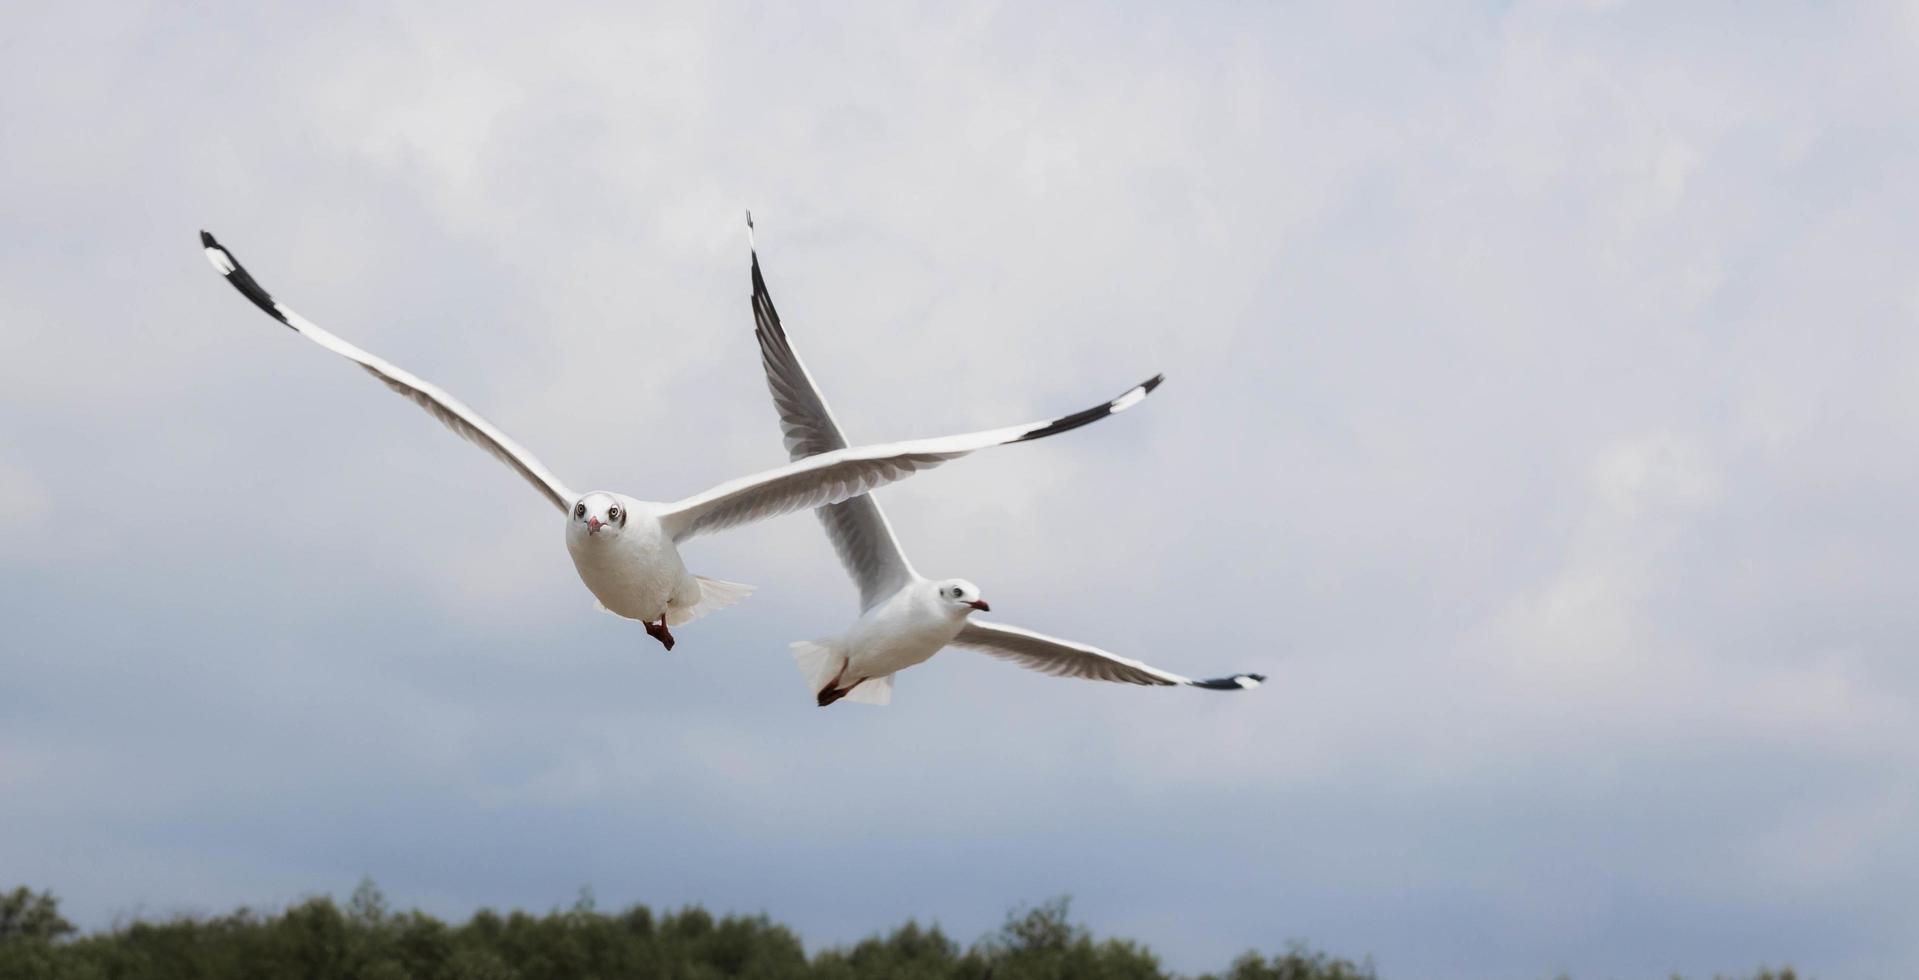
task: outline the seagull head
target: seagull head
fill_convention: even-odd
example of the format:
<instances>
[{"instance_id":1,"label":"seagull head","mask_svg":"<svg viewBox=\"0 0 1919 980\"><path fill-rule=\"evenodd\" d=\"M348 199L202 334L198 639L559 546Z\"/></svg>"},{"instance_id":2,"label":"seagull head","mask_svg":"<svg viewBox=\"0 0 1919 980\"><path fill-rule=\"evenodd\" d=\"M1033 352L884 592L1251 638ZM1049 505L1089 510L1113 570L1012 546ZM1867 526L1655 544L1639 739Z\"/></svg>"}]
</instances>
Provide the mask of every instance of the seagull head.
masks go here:
<instances>
[{"instance_id":1,"label":"seagull head","mask_svg":"<svg viewBox=\"0 0 1919 980\"><path fill-rule=\"evenodd\" d=\"M990 611L990 607L980 596L980 591L976 585L963 579L951 579L936 583L936 593L940 601L956 614L963 616L975 611Z\"/></svg>"},{"instance_id":2,"label":"seagull head","mask_svg":"<svg viewBox=\"0 0 1919 980\"><path fill-rule=\"evenodd\" d=\"M582 533L593 538L617 536L627 523L628 510L614 495L604 492L594 492L586 495L576 502L570 516L569 530L577 534Z\"/></svg>"}]
</instances>

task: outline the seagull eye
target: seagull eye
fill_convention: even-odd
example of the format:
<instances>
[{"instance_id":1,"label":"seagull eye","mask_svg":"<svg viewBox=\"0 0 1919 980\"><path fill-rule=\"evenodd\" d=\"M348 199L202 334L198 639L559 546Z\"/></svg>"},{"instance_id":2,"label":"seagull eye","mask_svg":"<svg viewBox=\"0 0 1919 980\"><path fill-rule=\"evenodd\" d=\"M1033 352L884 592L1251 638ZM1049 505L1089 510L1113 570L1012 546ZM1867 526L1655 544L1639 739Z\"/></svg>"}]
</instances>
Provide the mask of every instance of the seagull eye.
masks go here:
<instances>
[{"instance_id":1,"label":"seagull eye","mask_svg":"<svg viewBox=\"0 0 1919 980\"><path fill-rule=\"evenodd\" d=\"M576 505L574 516L577 518L584 518L586 509L583 502Z\"/></svg>"},{"instance_id":2,"label":"seagull eye","mask_svg":"<svg viewBox=\"0 0 1919 980\"><path fill-rule=\"evenodd\" d=\"M608 508L608 516L610 521L615 521L619 519L620 509L616 506Z\"/></svg>"}]
</instances>

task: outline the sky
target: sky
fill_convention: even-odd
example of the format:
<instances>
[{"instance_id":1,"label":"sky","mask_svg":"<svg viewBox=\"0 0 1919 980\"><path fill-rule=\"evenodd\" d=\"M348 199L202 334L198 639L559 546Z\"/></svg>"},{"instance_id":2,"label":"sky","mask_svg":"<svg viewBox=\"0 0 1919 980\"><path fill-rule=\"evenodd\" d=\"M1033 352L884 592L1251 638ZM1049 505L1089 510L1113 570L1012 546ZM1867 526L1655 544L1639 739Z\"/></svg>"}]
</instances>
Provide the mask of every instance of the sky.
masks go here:
<instances>
[{"instance_id":1,"label":"sky","mask_svg":"<svg viewBox=\"0 0 1919 980\"><path fill-rule=\"evenodd\" d=\"M1054 4L647 5L14 3L0 29L0 881L52 889L79 923L281 904L374 878L394 903L457 918L490 907L699 903L789 922L817 949L917 917L970 942L1015 906L1065 894L1095 931L1137 938L1188 973L1297 939L1406 978L1650 977L1791 963L1826 980L1919 975L1919 520L1919 237L1919 8L1910 3ZM562 520L506 468L244 302L206 265L195 235L211 229L289 306L463 397L572 484L670 500L785 459L751 335L744 208L788 330L856 443L964 431L1077 410L1159 370L1169 381L1136 411L1058 439L979 454L879 494L919 570L977 581L999 618L1199 676L1255 669L1271 683L1237 696L1059 680L957 649L899 676L892 706L815 708L786 649L850 623L857 595L805 514L697 541L693 570L760 587L749 601L681 630L674 652L593 607L562 547Z\"/></svg>"}]
</instances>

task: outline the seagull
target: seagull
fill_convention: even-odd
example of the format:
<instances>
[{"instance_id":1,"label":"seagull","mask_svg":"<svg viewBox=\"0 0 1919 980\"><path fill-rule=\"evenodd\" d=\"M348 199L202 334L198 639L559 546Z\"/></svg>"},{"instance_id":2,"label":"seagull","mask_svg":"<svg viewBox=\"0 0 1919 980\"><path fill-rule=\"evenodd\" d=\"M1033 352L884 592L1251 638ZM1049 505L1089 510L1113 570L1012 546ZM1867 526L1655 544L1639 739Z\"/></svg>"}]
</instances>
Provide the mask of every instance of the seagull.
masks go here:
<instances>
[{"instance_id":1,"label":"seagull","mask_svg":"<svg viewBox=\"0 0 1919 980\"><path fill-rule=\"evenodd\" d=\"M1130 389L1116 399L1058 418L978 432L810 454L808 459L727 482L676 502L661 504L602 489L583 494L573 491L524 448L448 392L330 333L273 298L212 234L200 232L206 258L244 297L294 332L351 361L514 470L567 516L565 544L581 579L603 610L644 623L647 633L671 651L675 641L670 629L735 603L752 591L750 586L690 574L678 547L697 536L842 501L984 448L1042 438L1084 426L1137 403L1158 383L1156 379Z\"/></svg>"},{"instance_id":2,"label":"seagull","mask_svg":"<svg viewBox=\"0 0 1919 980\"><path fill-rule=\"evenodd\" d=\"M1094 647L976 618L973 613L991 611L976 584L961 578L930 580L918 574L906 558L876 499L869 493L816 508L840 561L860 589L861 616L839 637L792 643L795 660L821 708L843 699L878 705L889 704L894 673L926 661L948 644L970 648L1052 675L1158 686L1183 685L1212 690L1250 690L1265 681L1263 674L1241 673L1217 679L1194 680ZM823 397L790 342L766 286L754 246L752 258L752 303L763 366L792 460L828 458L845 451L847 443ZM1131 406L1156 388L1164 378L1158 375L1114 401L1114 412Z\"/></svg>"}]
</instances>

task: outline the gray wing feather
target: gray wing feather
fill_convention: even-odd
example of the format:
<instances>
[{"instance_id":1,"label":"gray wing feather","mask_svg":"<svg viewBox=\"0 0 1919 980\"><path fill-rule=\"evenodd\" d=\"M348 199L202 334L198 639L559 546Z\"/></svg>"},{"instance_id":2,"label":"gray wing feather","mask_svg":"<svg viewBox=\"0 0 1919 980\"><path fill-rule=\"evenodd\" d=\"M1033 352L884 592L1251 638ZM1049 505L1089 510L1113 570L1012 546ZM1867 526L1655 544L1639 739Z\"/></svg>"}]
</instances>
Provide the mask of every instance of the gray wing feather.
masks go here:
<instances>
[{"instance_id":1,"label":"gray wing feather","mask_svg":"<svg viewBox=\"0 0 1919 980\"><path fill-rule=\"evenodd\" d=\"M1238 674L1223 678L1198 681L1087 645L1063 640L1027 630L972 618L953 641L953 645L970 648L1050 675L1153 686L1187 685L1215 690L1235 690L1255 688L1265 677L1257 674Z\"/></svg>"},{"instance_id":2,"label":"gray wing feather","mask_svg":"<svg viewBox=\"0 0 1919 980\"><path fill-rule=\"evenodd\" d=\"M575 495L532 454L448 392L330 333L281 303L264 290L235 257L210 234L202 230L201 241L207 258L237 291L279 322L332 352L352 360L392 390L417 404L448 428L511 467L563 512L571 507Z\"/></svg>"},{"instance_id":3,"label":"gray wing feather","mask_svg":"<svg viewBox=\"0 0 1919 980\"><path fill-rule=\"evenodd\" d=\"M763 365L790 458L796 460L848 448L848 444L825 400L790 341L768 291L755 251L752 257L752 304ZM840 561L860 589L862 612L886 598L916 577L878 503L871 494L867 494L815 509Z\"/></svg>"},{"instance_id":4,"label":"gray wing feather","mask_svg":"<svg viewBox=\"0 0 1919 980\"><path fill-rule=\"evenodd\" d=\"M658 516L673 540L680 543L695 536L843 501L967 454L980 446L957 444L962 448L942 448L955 443L949 438L840 451L808 458L775 470L729 482L670 506Z\"/></svg>"},{"instance_id":5,"label":"gray wing feather","mask_svg":"<svg viewBox=\"0 0 1919 980\"><path fill-rule=\"evenodd\" d=\"M667 506L657 514L664 529L676 543L704 533L778 516L796 510L817 508L841 502L983 448L1045 438L1088 425L1137 405L1163 382L1163 375L1156 375L1111 399L1069 415L990 430L858 448L841 448L805 457L779 468L732 481ZM827 427L812 422L796 430L801 444L839 434L827 414ZM799 390L788 384L783 388L790 395Z\"/></svg>"}]
</instances>

